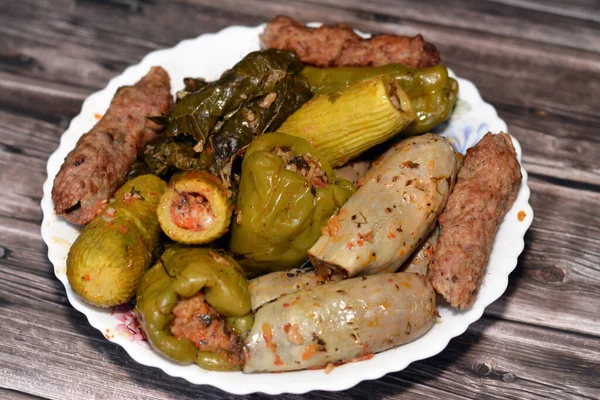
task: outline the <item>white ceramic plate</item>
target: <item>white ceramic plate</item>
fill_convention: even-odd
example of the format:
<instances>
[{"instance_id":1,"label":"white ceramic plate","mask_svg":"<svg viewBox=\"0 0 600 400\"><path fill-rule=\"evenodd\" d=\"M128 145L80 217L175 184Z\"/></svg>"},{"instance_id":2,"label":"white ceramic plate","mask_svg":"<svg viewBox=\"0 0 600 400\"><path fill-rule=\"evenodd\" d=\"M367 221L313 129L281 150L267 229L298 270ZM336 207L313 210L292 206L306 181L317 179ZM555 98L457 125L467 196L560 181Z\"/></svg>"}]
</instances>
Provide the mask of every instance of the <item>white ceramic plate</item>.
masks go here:
<instances>
[{"instance_id":1,"label":"white ceramic plate","mask_svg":"<svg viewBox=\"0 0 600 400\"><path fill-rule=\"evenodd\" d=\"M516 267L518 257L524 246L523 237L533 218L533 212L528 202L530 194L526 172L522 168L523 182L515 204L507 214L498 231L483 283L473 307L469 311L459 312L443 306L439 310L441 317L436 325L424 336L410 343L376 355L370 360L342 365L326 375L323 370L302 371L285 373L245 375L239 372L229 373L205 371L194 365L184 366L171 362L153 351L143 339L128 307L108 310L97 308L84 303L73 293L66 276L66 258L70 247L80 230L54 214L51 196L53 181L66 155L73 149L78 138L92 127L107 108L118 87L135 83L155 65L163 66L170 74L173 92L182 87L182 78L189 76L215 79L249 52L259 49L259 34L265 26L253 27L232 26L215 34L206 34L194 39L183 41L173 48L156 51L149 54L138 64L127 69L120 75L110 81L106 88L89 96L83 104L81 113L73 119L61 139L59 147L49 160L47 166L48 178L43 187L44 195L41 204L43 212L42 236L48 247L48 256L54 266L56 276L64 284L68 298L73 307L85 314L91 325L102 332L107 339L120 345L139 363L159 368L169 375L183 378L194 384L209 384L234 394L261 392L270 394L289 393L303 393L313 390L345 390L364 380L376 379L387 373L402 370L412 362L434 356L443 350L451 339L463 333L469 325L480 318L486 306L500 297L506 289L510 272ZM469 81L458 78L460 87L458 104L449 123L440 128L440 132L450 139L456 149L462 152L479 141L487 131L507 131L506 125L498 116L494 108L482 100L475 86ZM522 147L512 138L520 161ZM525 213L524 219L518 219L521 211Z\"/></svg>"}]
</instances>

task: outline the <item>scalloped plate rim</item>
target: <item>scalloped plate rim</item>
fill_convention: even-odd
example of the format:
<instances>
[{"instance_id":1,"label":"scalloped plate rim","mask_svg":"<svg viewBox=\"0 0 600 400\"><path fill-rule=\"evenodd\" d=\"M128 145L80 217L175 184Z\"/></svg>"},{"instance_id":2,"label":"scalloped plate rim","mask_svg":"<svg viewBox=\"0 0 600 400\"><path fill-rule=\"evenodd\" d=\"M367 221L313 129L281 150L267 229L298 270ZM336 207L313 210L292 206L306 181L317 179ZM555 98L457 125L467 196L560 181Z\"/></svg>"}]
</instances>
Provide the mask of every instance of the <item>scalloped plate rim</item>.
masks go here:
<instances>
[{"instance_id":1,"label":"scalloped plate rim","mask_svg":"<svg viewBox=\"0 0 600 400\"><path fill-rule=\"evenodd\" d=\"M137 343L116 335L108 339L123 347L134 360L143 365L159 368L169 375L182 378L194 384L207 384L233 394L248 394L258 392L273 394L289 393L300 394L315 390L335 391L348 389L365 380L377 379L388 373L401 371L413 362L434 356L446 348L450 340L466 331L470 324L481 318L486 307L501 296L507 288L509 275L517 267L518 257L524 247L524 236L533 218L533 211L529 203L530 190L527 184L527 174L521 164L523 179L518 198L499 229L498 236L506 224L509 217L516 217L515 210L525 211L525 219L517 224L509 222L511 227L518 227L510 232L517 237L509 252L498 257L493 251L490 261L503 261L502 269L493 276L503 279L487 289L487 272L481 292L472 308L466 312L447 311L448 318L465 317L460 324L450 326L443 320L422 337L408 344L375 355L371 360L347 364L335 368L325 379L323 370L303 371L279 374L263 374L245 375L241 373L224 373L202 370L195 366L179 366ZM55 216L50 195L54 177L61 165L61 161L74 145L76 140L94 121L90 121L92 104L102 98L105 103L109 102L118 86L135 82L134 76L145 67L149 67L154 59L169 56L188 46L204 46L227 35L256 35L264 28L264 24L255 27L231 26L215 33L207 33L191 39L187 39L170 48L157 50L147 54L139 63L131 66L109 81L106 87L88 96L82 104L81 112L71 120L69 126L61 137L59 148L48 158L47 169L48 177L43 186L44 194L41 203L43 218L41 229L42 237L48 248L48 256L55 269L55 275L63 283L70 304L87 317L89 324L104 334L106 328L99 316L100 310L81 301L72 291L65 274L61 270L64 266L64 255L61 261L59 241L55 235L56 224L64 227L67 223ZM505 123L498 116L495 108L482 99L475 85L469 81L459 78L460 94L469 93L467 105L485 115L487 123L494 123L499 130L507 131ZM409 347L421 350L406 359L384 355L400 353ZM418 344L433 333L440 337L438 341L425 346ZM511 135L520 162L522 153L520 143ZM391 358L388 363L383 363L384 358ZM441 330L437 327L441 324L445 325ZM486 297L482 298L484 286ZM63 237L57 237L61 240L69 241ZM498 240L493 244L496 250Z\"/></svg>"}]
</instances>

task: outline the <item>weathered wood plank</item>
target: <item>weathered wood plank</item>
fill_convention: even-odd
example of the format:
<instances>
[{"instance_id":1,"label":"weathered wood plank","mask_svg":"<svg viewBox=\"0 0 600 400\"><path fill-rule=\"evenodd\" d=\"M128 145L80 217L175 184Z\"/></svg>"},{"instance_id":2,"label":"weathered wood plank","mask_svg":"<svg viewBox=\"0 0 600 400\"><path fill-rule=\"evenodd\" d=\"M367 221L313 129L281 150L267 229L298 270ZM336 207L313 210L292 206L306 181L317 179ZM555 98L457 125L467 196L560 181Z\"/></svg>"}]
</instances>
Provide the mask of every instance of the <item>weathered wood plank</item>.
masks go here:
<instances>
[{"instance_id":1,"label":"weathered wood plank","mask_svg":"<svg viewBox=\"0 0 600 400\"><path fill-rule=\"evenodd\" d=\"M51 153L55 151L58 146L60 137L64 130L61 126L43 121L30 117L9 113L5 111L0 111L0 120L4 122L0 129L0 135L2 139L1 145L6 153L21 154L25 156L42 160L46 162Z\"/></svg>"},{"instance_id":2,"label":"weathered wood plank","mask_svg":"<svg viewBox=\"0 0 600 400\"><path fill-rule=\"evenodd\" d=\"M386 23L401 23L404 29L413 29L417 27L421 29L444 27L460 28L465 30L487 32L492 28L495 35L541 42L590 51L600 52L600 46L594 38L598 26L599 12L593 13L590 8L585 13L556 13L551 6L542 7L515 1L507 1L501 6L492 1L479 1L473 2L436 0L414 4L410 2L399 3L392 0L373 2L363 2L355 0L341 2L334 0L312 2L321 6L326 4L335 9L341 9L353 13L357 18ZM329 12L330 18L338 18L337 13ZM314 11L307 7L303 12L308 14ZM577 24L577 30L573 29L573 24ZM295 7L289 6L290 11Z\"/></svg>"},{"instance_id":3,"label":"weathered wood plank","mask_svg":"<svg viewBox=\"0 0 600 400\"><path fill-rule=\"evenodd\" d=\"M594 334L600 336L600 298L597 294L600 289L600 194L552 185L536 179L529 180L532 191L531 204L536 214L532 226L526 235L526 248L520 258L519 266L511 276L507 293L486 310L486 314L537 325L543 319L543 325L557 328Z\"/></svg>"},{"instance_id":4,"label":"weathered wood plank","mask_svg":"<svg viewBox=\"0 0 600 400\"><path fill-rule=\"evenodd\" d=\"M26 400L39 399L43 399L43 397L40 397L29 394L24 393L17 391L6 389L0 388L0 400Z\"/></svg>"},{"instance_id":5,"label":"weathered wood plank","mask_svg":"<svg viewBox=\"0 0 600 400\"><path fill-rule=\"evenodd\" d=\"M435 39L449 63L460 74L474 81L480 88L484 97L499 107L501 117L505 118L512 133L523 142L525 153L525 165L533 172L587 183L600 184L600 161L594 155L600 152L600 143L596 137L594 128L600 121L600 116L592 105L600 103L600 90L594 87L598 81L595 77L600 73L600 56L574 51L548 51L547 47L534 42L520 47L517 40L505 40L493 33L486 34L479 40L468 29L460 29L456 32L443 31L447 27L423 26L427 33L441 36ZM113 52L112 31L106 40L99 40L103 27L89 27L86 22L70 30L64 16L52 8L40 23L48 25L49 31L57 22L63 25L63 33L53 39L60 42L70 41L69 46L48 49L46 44L37 42L48 39L35 30L30 41L22 41L22 31L14 30L16 36L4 58L12 60L25 60L17 76L10 62L7 73L0 77L0 87L5 86L0 103L16 112L39 116L50 121L61 114L63 122L77 113L79 104L72 98L83 99L88 92L77 89L74 93L64 85L43 90L59 91L59 103L49 101L47 93L35 90L41 86L46 87L47 80L67 80L65 84L88 88L104 87L108 79L131 62L135 62L148 51L161 45L143 46L134 41L118 43L123 52ZM382 24L377 21L365 20L368 16L350 11L338 10L333 15L368 30L386 29L392 31L406 29L400 15L396 20ZM278 4L249 3L250 18L257 18L257 23L263 21L267 15L286 11ZM182 11L186 3L164 8L168 12L158 20L167 26L177 14L171 15L168 10ZM76 9L90 15L94 14L98 5L85 2ZM200 8L198 14L207 16L201 11L214 9L214 4L196 2L192 5ZM23 12L12 22L15 26L35 26L17 18L31 18ZM204 28L217 30L222 24L216 17ZM218 6L231 11L237 7L231 2L224 2ZM316 6L307 12L324 12L328 7ZM149 16L142 13L132 16L137 21L142 21ZM389 8L389 15L401 13L403 9ZM236 23L233 18L242 18L237 13L229 17L228 23ZM39 110L39 103L51 105L51 109ZM83 39L78 42L73 42L72 35L80 35ZM57 51L61 55L62 63L55 62ZM125 12L120 8L111 9L111 13ZM426 13L419 11L416 17L423 19ZM565 62L565 54L571 54L570 62ZM143 7L149 14L156 8ZM560 100L547 104L550 98ZM139 25L133 23L133 29L140 29ZM485 69L477 67L484 62ZM97 39L88 41L89 36Z\"/></svg>"},{"instance_id":6,"label":"weathered wood plank","mask_svg":"<svg viewBox=\"0 0 600 400\"><path fill-rule=\"evenodd\" d=\"M593 398L600 386L595 377L600 373L600 365L597 361L600 354L600 339L537 328L526 325L487 318L476 322L463 336L453 340L446 350L434 358L415 363L403 372L390 374L378 381L365 382L346 392L338 393L318 393L327 398L338 399L350 397L360 398L365 393L377 393L377 397L398 396L408 391L426 398L476 398L482 395L507 399L564 398L574 397ZM205 398L234 398L219 391L191 385L165 375L159 370L138 365L121 348L106 341L101 334L86 324L82 315L67 307L56 308L50 304L40 304L35 298L21 297L16 293L12 299L14 303L0 318L0 335L11 340L0 341L0 386L50 398L75 399L94 396L103 397L151 399L167 397L185 399L201 396ZM262 394L251 397L266 398ZM289 395L283 398L301 398Z\"/></svg>"},{"instance_id":7,"label":"weathered wood plank","mask_svg":"<svg viewBox=\"0 0 600 400\"><path fill-rule=\"evenodd\" d=\"M600 7L596 0L581 0L569 1L569 8L564 7L565 3L561 0L487 0L495 3L504 4L515 5L519 7L536 11L541 11L554 14L561 16L567 16L581 20L586 20L600 22Z\"/></svg>"},{"instance_id":8,"label":"weathered wood plank","mask_svg":"<svg viewBox=\"0 0 600 400\"><path fill-rule=\"evenodd\" d=\"M534 398L598 398L600 368L600 322L598 318L600 275L600 168L598 135L600 94L600 41L600 8L597 1L488 0L479 2L430 0L422 2L313 0L309 2L206 0L147 1L143 0L60 0L49 2L22 0L17 3L0 2L0 183L4 189L0 208L0 398L92 398L236 398L209 387L196 387L134 362L121 348L110 343L70 306L48 260L39 232L41 185L45 178L45 163L71 118L78 113L84 98L152 50L171 46L183 39L237 24L258 25L276 14L289 14L306 21L345 22L367 32L422 33L439 47L445 60L459 76L472 80L499 112L523 146L536 218L526 238L526 248L504 296L486 310L486 315L438 356L412 365L406 370L340 393L317 392L308 396L285 396L281 398L479 398L525 399ZM268 398L259 394L251 398Z\"/></svg>"},{"instance_id":9,"label":"weathered wood plank","mask_svg":"<svg viewBox=\"0 0 600 400\"><path fill-rule=\"evenodd\" d=\"M44 79L34 80L17 75L13 75L0 72L0 109L14 113L25 115L29 117L46 121L65 128L68 126L68 122L80 111L82 101L91 93L77 89L68 89L63 86L48 82Z\"/></svg>"},{"instance_id":10,"label":"weathered wood plank","mask_svg":"<svg viewBox=\"0 0 600 400\"><path fill-rule=\"evenodd\" d=\"M500 103L494 103L500 115L507 123L511 134L518 138L524 151L523 156L523 161L527 171L533 174L574 181L590 185L589 190L596 190L600 183L600 150L600 143L597 127L600 123L600 116L575 115L571 113L559 112L551 112Z\"/></svg>"},{"instance_id":11,"label":"weathered wood plank","mask_svg":"<svg viewBox=\"0 0 600 400\"><path fill-rule=\"evenodd\" d=\"M25 220L32 221L37 223L41 222L41 210L39 204L42 198L41 187L46 178L44 171L45 171L46 160L43 158L35 158L16 152L8 152L0 149L0 166L3 172L0 176L0 184L14 189L3 194L0 204L0 215L7 217L14 217L20 220Z\"/></svg>"},{"instance_id":12,"label":"weathered wood plank","mask_svg":"<svg viewBox=\"0 0 600 400\"><path fill-rule=\"evenodd\" d=\"M91 2L79 2L74 6L72 1L61 0L36 13L40 6L35 2L25 2L19 7L12 9L12 13L0 29L5 45L0 47L1 58L9 61L1 67L8 72L17 72L21 75L70 84L76 87L101 88L105 86L107 80L132 64L136 63L150 51L174 45L183 39L196 36L204 32L217 31L236 22L230 19L198 11L191 13L188 7L183 7L174 3L161 7L146 8L150 11L131 15L120 7L112 7ZM107 25L105 21L124 19L128 20L127 24ZM99 13L103 14L104 18L96 18ZM262 23L262 19L250 24ZM148 21L154 21L150 27Z\"/></svg>"},{"instance_id":13,"label":"weathered wood plank","mask_svg":"<svg viewBox=\"0 0 600 400\"><path fill-rule=\"evenodd\" d=\"M534 237L528 237L528 247L524 255L522 270L517 269L517 275L511 278L508 294L488 309L487 314L543 326L555 326L562 329L588 332L593 328L598 335L598 322L596 318L598 306L597 287L589 286L599 281L594 266L600 264L596 261L599 253L587 255L588 259L576 259L572 262L570 257L576 250L562 248L550 238L545 230L534 225L531 231ZM45 257L45 246L41 243L35 222L9 221L0 219L1 228L11 226L14 230L3 243L0 274L0 298L7 306L8 312L30 308L34 314L24 319L35 320L37 324L32 328L43 326L46 331L38 331L34 334L43 341L50 337L60 337L62 341L73 343L84 339L72 336L74 331L85 331L84 336L96 337L92 344L102 349L100 356L92 352L89 357L96 362L102 358L109 366L102 364L94 374L104 373L107 368L120 370L123 364L128 365L131 374L135 375L138 367L122 350L110 347L99 333L88 326L84 316L71 309L65 297L60 283L54 278L52 269ZM441 384L444 388L453 383L461 382L462 377L474 363L487 361L471 361L454 372L447 371L454 356L430 362L434 371L425 373L419 362L411 379L403 377L406 372L397 377L383 379L388 395L396 393L399 385L410 387L414 393L414 380L424 387L432 384L429 379L442 380ZM572 189L542 189L545 184L532 182L534 193L541 192L546 196L553 195L550 203L569 208L574 214L566 216L576 221L582 218L577 214L589 209L585 204L575 207L568 203L568 198L572 198ZM582 226L574 222L554 236L557 240L577 234L573 239L575 244L568 242L562 245L577 247L582 234L592 241L599 225ZM496 372L488 374L486 384L478 383L480 389L491 394L489 386L501 385L497 388L502 393L506 392L502 378L507 370L515 376L513 364L507 369L501 362L496 368ZM503 331L498 331L498 335L487 342L493 352L480 348L482 358L491 357L499 347L503 347ZM554 210L548 210L547 214L537 215L535 221L542 221L544 225L555 226L563 222ZM541 376L529 378L533 384L542 386L532 389L533 393L545 393L551 396L552 390L550 383L537 383ZM87 354L83 349L64 348L68 344L50 343L51 347L70 355ZM523 358L518 362L539 363L523 355L523 351L508 347L506 351L506 359L513 359L518 354ZM436 392L424 391L424 398L446 396L462 392ZM464 350L461 345L469 344L472 338L457 338L461 346L452 351L458 354ZM83 369L83 364L68 360L69 365L75 363L72 370L62 370L70 374ZM73 398L108 388L86 387L91 392L73 392ZM532 338L522 345L527 346L541 340L539 336L528 333ZM552 355L547 365L567 355ZM370 385L368 390L379 390L379 384L373 383L359 386ZM0 326L14 326L14 321L0 321ZM142 380L146 382L164 379L160 375ZM61 321L65 314L75 315L71 321ZM523 398L518 387L511 398ZM587 347L576 347L593 357L595 353L587 351ZM591 365L584 360L576 364L585 367ZM14 336L0 334L0 338L14 339ZM105 352L115 355L107 361ZM41 359L42 365L52 360ZM423 376L432 376L423 383ZM588 336L581 336L582 340L589 340ZM7 344L0 340L0 348ZM54 357L65 357L57 352ZM518 338L514 342L520 342L526 339ZM583 247L590 248L590 244L584 243ZM536 236L540 230L544 237ZM513 380L509 374L504 379ZM599 218L598 214L589 218ZM539 346L546 345L544 340ZM37 382L44 385L48 382ZM87 367L86 375L90 373Z\"/></svg>"}]
</instances>

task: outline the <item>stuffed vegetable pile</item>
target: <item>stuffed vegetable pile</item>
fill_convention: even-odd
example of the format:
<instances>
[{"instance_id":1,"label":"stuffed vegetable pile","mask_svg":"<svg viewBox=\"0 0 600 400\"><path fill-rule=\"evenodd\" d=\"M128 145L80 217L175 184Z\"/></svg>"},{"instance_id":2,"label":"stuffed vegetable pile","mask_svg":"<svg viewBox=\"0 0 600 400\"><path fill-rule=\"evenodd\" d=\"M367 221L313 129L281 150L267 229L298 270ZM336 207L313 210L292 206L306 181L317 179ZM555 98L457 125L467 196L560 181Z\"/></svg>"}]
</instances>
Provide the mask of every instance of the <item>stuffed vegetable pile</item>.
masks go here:
<instances>
[{"instance_id":1,"label":"stuffed vegetable pile","mask_svg":"<svg viewBox=\"0 0 600 400\"><path fill-rule=\"evenodd\" d=\"M458 83L449 76L434 46L421 38L383 35L364 40L344 25L309 28L287 17L275 17L261 36L263 50L250 53L214 81L188 77L172 101L168 73L158 66L135 85L119 89L102 121L80 139L58 173L52 193L57 213L84 227L67 256L67 275L73 291L86 302L104 308L131 302L151 347L173 361L219 371L276 372L325 367L371 358L374 354L414 340L429 330L437 320L437 293L456 308L469 308L474 301L498 224L514 200L520 184L520 168L509 136L505 134L488 135L462 158L444 137L429 132L449 118L457 101Z\"/></svg>"}]
</instances>

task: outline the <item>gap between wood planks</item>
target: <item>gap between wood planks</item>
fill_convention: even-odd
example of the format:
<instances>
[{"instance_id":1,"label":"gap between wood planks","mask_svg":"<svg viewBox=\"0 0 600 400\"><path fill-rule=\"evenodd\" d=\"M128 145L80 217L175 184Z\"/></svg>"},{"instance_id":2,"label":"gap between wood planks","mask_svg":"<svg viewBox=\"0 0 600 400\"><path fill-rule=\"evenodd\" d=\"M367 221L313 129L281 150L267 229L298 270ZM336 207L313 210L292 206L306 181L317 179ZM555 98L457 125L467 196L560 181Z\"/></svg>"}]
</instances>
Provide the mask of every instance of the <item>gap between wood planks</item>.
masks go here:
<instances>
[{"instance_id":1,"label":"gap between wood planks","mask_svg":"<svg viewBox=\"0 0 600 400\"><path fill-rule=\"evenodd\" d=\"M528 7L520 7L515 3L505 4L503 8L482 2L439 1L435 4L406 3L402 4L392 1L367 2L359 0L341 0L308 1L309 7L305 1L279 2L247 1L244 9L234 0L222 0L217 7L211 0L182 0L193 8L199 5L208 12L221 12L225 9L232 13L233 19L263 18L264 23L274 14L287 14L305 21L342 22L368 32L377 33L383 30L393 30L397 33L410 34L427 32L426 39L436 35L435 44L451 38L441 34L443 30L461 31L475 37L492 30L495 37L517 39L522 43L550 44L554 46L585 51L600 52L600 47L594 37L595 22L588 19L594 12L588 12L588 18L579 18L572 15L544 12ZM579 30L571 29L576 24ZM523 25L529 25L524 30ZM600 13L596 13L599 19Z\"/></svg>"},{"instance_id":2,"label":"gap between wood planks","mask_svg":"<svg viewBox=\"0 0 600 400\"><path fill-rule=\"evenodd\" d=\"M574 10L564 7L564 1L560 0L557 5L552 5L550 1L540 1L516 0L484 0L489 2L509 5L520 8L554 14L559 17L567 16L571 18L600 23L600 13L596 13L590 12L590 7L595 5L594 0L589 1L578 9ZM573 8L576 1L570 0L569 6Z\"/></svg>"},{"instance_id":3,"label":"gap between wood planks","mask_svg":"<svg viewBox=\"0 0 600 400\"><path fill-rule=\"evenodd\" d=\"M550 184L546 187L550 188L547 190L552 190L556 189L565 190L558 188L554 182L550 182ZM80 101L80 99L74 98L66 98L69 100L69 104L74 104L79 101ZM543 180L543 176L536 177L535 174L532 174L532 181L538 180L539 181ZM62 289L62 287L60 287L55 293L57 296L60 295L64 296ZM594 175L590 175L590 176L585 178L585 182L593 181ZM459 379L454 378L455 380L455 384L457 385L461 385L464 383ZM242 13L241 13L234 17L236 18L240 18L240 19L244 18L244 14ZM39 242L39 235L33 235L35 236L30 238L30 239L34 239ZM414 379L418 380L423 378L420 378L422 371L418 371L417 378ZM371 22L367 22L363 21L362 22L359 20L358 22L365 24L366 24L371 27ZM119 356L112 361L116 364L117 364L120 359ZM35 300L35 295L32 295L27 298L30 300ZM18 88L12 87L10 87L10 90L15 92L15 94ZM552 173L548 172L545 174L549 177L551 177L554 175ZM27 279L29 278L28 274L24 274L22 279ZM518 53L524 56L526 56L532 54L530 53ZM536 390L530 390L529 393L532 394L536 394ZM220 10L222 15L226 15L227 11ZM364 391L360 391L357 393L367 393L370 391L366 391L362 390ZM49 98L53 98L58 96L52 95L48 95ZM376 385L372 386L374 390L378 390ZM54 281L54 284L60 285L61 284L57 282L59 281ZM394 394L395 394L393 389L389 394L393 395ZM17 267L21 264L17 263L13 266ZM136 46L140 44L133 41L133 42ZM161 377L164 375L161 373L157 376ZM497 390L501 390L503 388L499 387L498 386ZM394 384L390 385L393 388L397 386L393 385ZM219 398L219 396L215 394L215 398ZM339 398L338 396L334 396L331 398ZM583 193L580 194L585 197L586 195ZM25 113L24 111L23 115L27 115L26 111ZM48 267L48 264L46 260L46 267ZM254 16L251 18L259 18L255 16ZM49 304L52 304L52 301L49 301ZM178 386L175 384L173 384L174 387ZM11 286L11 289L15 289L15 288ZM296 396L288 396L292 398ZM63 297L63 303L61 304L64 304L64 299ZM373 24L373 26L378 26L374 24ZM105 388L106 391L109 388ZM554 104L552 103L547 106ZM421 384L416 384L419 385L423 385ZM12 74L10 77L12 78ZM79 319L83 320L83 318ZM526 325L530 325L528 324L526 323ZM449 379L450 381L453 379ZM494 382L492 379L492 383ZM411 381L407 381L405 382L409 382ZM21 234L23 233L18 232ZM429 388L425 388L428 389L429 391ZM33 93L33 91L30 92ZM52 279L52 277L49 278ZM368 387L371 388L371 386ZM539 53L534 53L537 54ZM119 65L121 64L116 64ZM589 64L592 65L594 64ZM67 87L69 86L64 86ZM568 111L570 110L565 110ZM54 135L56 134L55 132ZM537 179L540 178L542 179ZM576 182L578 181L573 181ZM557 182L560 183L562 182ZM539 188L539 183L538 186ZM392 381L394 380L393 378ZM551 386L554 387L556 386ZM355 393L357 392L352 392Z\"/></svg>"},{"instance_id":4,"label":"gap between wood planks","mask_svg":"<svg viewBox=\"0 0 600 400\"><path fill-rule=\"evenodd\" d=\"M390 374L381 379L388 387L379 389L379 381L363 382L354 389L336 394L331 398L344 398L348 395L378 391L380 398L408 390L415 392L420 388L428 390L430 397L454 395L470 397L474 394L498 395L508 399L530 398L523 396L523 392L537 393L540 397L559 393L570 393L590 397L599 386L594 377L600 371L598 367L582 374L599 350L597 337L590 339L537 327L485 317L473 325L465 334L453 340L440 355L413 364L403 371ZM182 398L192 398L195 392L202 389L167 376L159 370L138 365L119 347L108 343L95 329L85 325L85 318L75 310L61 309L52 314L19 303L19 307L0 317L0 359L3 366L13 366L13 380L25 389L36 383L36 372L50 365L55 366L48 372L49 385L62 387L66 377L79 383L70 394L74 398L85 393L94 393L99 396L107 391L130 396L137 385L151 382L155 383L147 398L166 393ZM5 340L16 335L20 339L12 344ZM23 359L28 361L28 369L18 367ZM71 323L64 324L65 316ZM77 366L85 366L85 372ZM299 396L284 396L295 399Z\"/></svg>"},{"instance_id":5,"label":"gap between wood planks","mask_svg":"<svg viewBox=\"0 0 600 400\"><path fill-rule=\"evenodd\" d=\"M34 395L30 393L25 393L18 390L8 389L10 388L4 388L0 387L0 400L31 400L46 399L46 397L41 397Z\"/></svg>"}]
</instances>

